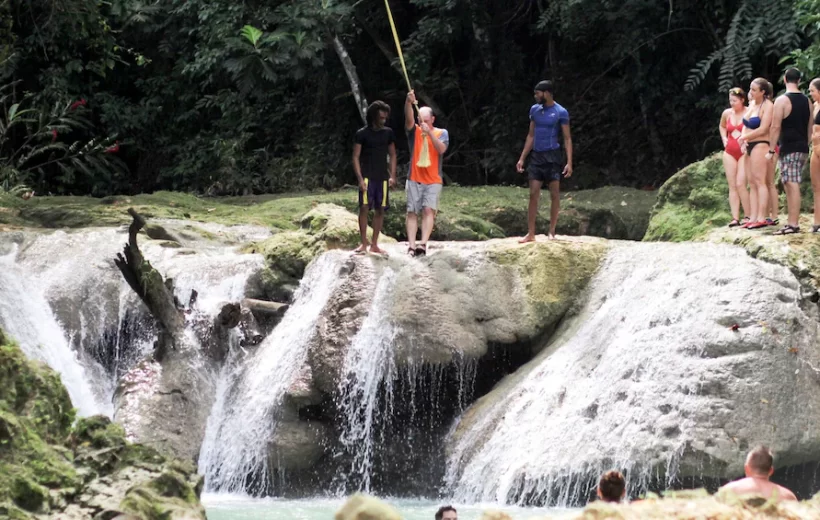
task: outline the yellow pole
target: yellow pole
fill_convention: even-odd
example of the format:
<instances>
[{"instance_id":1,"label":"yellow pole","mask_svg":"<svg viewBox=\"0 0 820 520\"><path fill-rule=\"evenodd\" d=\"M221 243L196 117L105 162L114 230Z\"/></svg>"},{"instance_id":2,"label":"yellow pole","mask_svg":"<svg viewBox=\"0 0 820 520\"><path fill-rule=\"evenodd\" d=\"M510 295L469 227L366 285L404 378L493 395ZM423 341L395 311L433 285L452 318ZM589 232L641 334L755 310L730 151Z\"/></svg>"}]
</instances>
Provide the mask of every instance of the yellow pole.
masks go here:
<instances>
[{"instance_id":1,"label":"yellow pole","mask_svg":"<svg viewBox=\"0 0 820 520\"><path fill-rule=\"evenodd\" d=\"M408 91L412 90L407 70L395 24L392 16L392 12L389 4L389 0L385 0L385 4L393 36L403 73L405 78ZM429 157L428 138L426 134L423 134L422 147L419 154L419 159L416 163L418 167L429 167L431 163ZM414 104L415 113L419 114L418 104L416 100Z\"/></svg>"}]
</instances>

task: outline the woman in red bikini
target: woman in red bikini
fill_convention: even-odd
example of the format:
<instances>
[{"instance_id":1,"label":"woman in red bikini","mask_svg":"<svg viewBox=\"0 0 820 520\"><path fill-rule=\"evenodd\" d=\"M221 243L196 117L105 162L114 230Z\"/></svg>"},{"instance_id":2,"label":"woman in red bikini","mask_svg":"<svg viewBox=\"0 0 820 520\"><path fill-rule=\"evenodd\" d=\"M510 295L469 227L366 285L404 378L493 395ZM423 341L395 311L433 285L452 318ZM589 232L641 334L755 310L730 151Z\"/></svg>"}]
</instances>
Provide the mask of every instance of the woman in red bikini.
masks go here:
<instances>
[{"instance_id":1,"label":"woman in red bikini","mask_svg":"<svg viewBox=\"0 0 820 520\"><path fill-rule=\"evenodd\" d=\"M744 130L738 140L742 151L748 153L747 172L750 178L750 222L742 226L748 229L759 229L769 225L765 219L769 209L769 194L766 182L768 163L766 156L769 149L769 136L773 111L773 104L768 86L768 81L763 78L757 78L751 82L750 91L755 102L754 106L747 111L743 119Z\"/></svg>"},{"instance_id":2,"label":"woman in red bikini","mask_svg":"<svg viewBox=\"0 0 820 520\"><path fill-rule=\"evenodd\" d=\"M724 146L723 162L727 181L729 188L729 201L732 217L729 227L740 226L739 213L741 205L745 216L744 221L748 221L749 209L749 193L746 187L745 158L738 141L743 129L742 120L745 108L744 104L746 99L744 91L740 88L734 88L729 91L729 99L730 107L723 111L719 126L719 130Z\"/></svg>"}]
</instances>

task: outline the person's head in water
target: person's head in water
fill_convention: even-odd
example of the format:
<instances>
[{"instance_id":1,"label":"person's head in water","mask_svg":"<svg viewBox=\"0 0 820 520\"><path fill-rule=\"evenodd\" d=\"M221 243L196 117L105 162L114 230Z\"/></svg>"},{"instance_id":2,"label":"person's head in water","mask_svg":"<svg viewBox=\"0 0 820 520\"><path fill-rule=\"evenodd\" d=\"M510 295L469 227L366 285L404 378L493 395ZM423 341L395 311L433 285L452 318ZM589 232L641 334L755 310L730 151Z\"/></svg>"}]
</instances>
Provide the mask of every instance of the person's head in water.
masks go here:
<instances>
[{"instance_id":1,"label":"person's head in water","mask_svg":"<svg viewBox=\"0 0 820 520\"><path fill-rule=\"evenodd\" d=\"M815 103L820 103L820 78L815 78L810 82L809 91L810 94Z\"/></svg>"},{"instance_id":2,"label":"person's head in water","mask_svg":"<svg viewBox=\"0 0 820 520\"><path fill-rule=\"evenodd\" d=\"M741 110L745 106L746 98L746 94L742 88L736 87L729 90L729 102L732 109L737 110Z\"/></svg>"},{"instance_id":3,"label":"person's head in water","mask_svg":"<svg viewBox=\"0 0 820 520\"><path fill-rule=\"evenodd\" d=\"M369 127L383 128L385 125L390 113L390 106L382 101L375 101L369 105L366 111L366 120Z\"/></svg>"},{"instance_id":4,"label":"person's head in water","mask_svg":"<svg viewBox=\"0 0 820 520\"><path fill-rule=\"evenodd\" d=\"M435 516L435 520L458 520L457 512L455 508L449 505L443 506L436 512Z\"/></svg>"},{"instance_id":5,"label":"person's head in water","mask_svg":"<svg viewBox=\"0 0 820 520\"><path fill-rule=\"evenodd\" d=\"M757 104L762 104L765 99L769 96L769 84L767 80L763 78L756 78L751 82L750 89L750 99L754 101Z\"/></svg>"},{"instance_id":6,"label":"person's head in water","mask_svg":"<svg viewBox=\"0 0 820 520\"><path fill-rule=\"evenodd\" d=\"M419 115L419 120L420 124L425 123L432 128L434 126L435 118L433 111L430 107L422 107L418 109Z\"/></svg>"},{"instance_id":7,"label":"person's head in water","mask_svg":"<svg viewBox=\"0 0 820 520\"><path fill-rule=\"evenodd\" d=\"M624 477L618 470L609 470L600 477L597 494L600 499L607 502L619 502L624 498L626 490Z\"/></svg>"},{"instance_id":8,"label":"person's head in water","mask_svg":"<svg viewBox=\"0 0 820 520\"><path fill-rule=\"evenodd\" d=\"M538 82L534 88L534 97L537 104L543 104L552 102L554 99L553 95L554 91L553 83L548 80L543 80Z\"/></svg>"},{"instance_id":9,"label":"person's head in water","mask_svg":"<svg viewBox=\"0 0 820 520\"><path fill-rule=\"evenodd\" d=\"M802 75L800 71L793 67L789 67L785 72L783 78L785 84L789 84L798 85L801 79Z\"/></svg>"},{"instance_id":10,"label":"person's head in water","mask_svg":"<svg viewBox=\"0 0 820 520\"><path fill-rule=\"evenodd\" d=\"M773 460L773 454L767 446L761 445L756 447L748 453L744 467L746 476L752 478L758 478L767 479L774 473Z\"/></svg>"}]
</instances>

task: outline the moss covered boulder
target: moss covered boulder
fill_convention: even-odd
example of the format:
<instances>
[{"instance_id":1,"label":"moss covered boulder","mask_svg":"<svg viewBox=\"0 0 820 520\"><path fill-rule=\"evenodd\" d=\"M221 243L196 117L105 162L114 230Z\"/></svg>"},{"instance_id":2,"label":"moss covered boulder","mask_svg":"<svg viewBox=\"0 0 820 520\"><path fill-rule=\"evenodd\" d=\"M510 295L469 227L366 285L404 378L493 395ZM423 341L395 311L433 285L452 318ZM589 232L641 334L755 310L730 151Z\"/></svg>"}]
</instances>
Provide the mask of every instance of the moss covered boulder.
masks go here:
<instances>
[{"instance_id":1,"label":"moss covered boulder","mask_svg":"<svg viewBox=\"0 0 820 520\"><path fill-rule=\"evenodd\" d=\"M26 519L47 515L63 518L112 518L119 514L129 514L148 519L185 518L206 518L199 499L203 482L192 466L167 459L151 448L127 443L122 428L104 416L76 419L74 409L57 373L44 365L26 359L21 350L0 333L0 517Z\"/></svg>"},{"instance_id":2,"label":"moss covered boulder","mask_svg":"<svg viewBox=\"0 0 820 520\"><path fill-rule=\"evenodd\" d=\"M316 256L330 249L341 249L354 248L359 241L358 217L342 207L332 204L319 204L300 218L301 229L279 233L268 239L253 243L245 248L245 252L260 253L265 257L267 264L267 271L260 274L254 282L263 288L258 291L269 297L286 295L288 288L294 287L302 275L306 267ZM394 239L384 235L380 239L380 243L395 243ZM372 229L368 228L368 234L372 239Z\"/></svg>"},{"instance_id":3,"label":"moss covered boulder","mask_svg":"<svg viewBox=\"0 0 820 520\"><path fill-rule=\"evenodd\" d=\"M644 240L657 241L682 241L702 239L714 229L727 226L731 219L728 197L729 193L723 165L721 152L685 167L670 178L659 190L657 201L653 209ZM801 186L801 212L812 212L812 192L807 163L803 173L804 180ZM780 195L780 212L785 213L786 203L778 171L776 178Z\"/></svg>"}]
</instances>

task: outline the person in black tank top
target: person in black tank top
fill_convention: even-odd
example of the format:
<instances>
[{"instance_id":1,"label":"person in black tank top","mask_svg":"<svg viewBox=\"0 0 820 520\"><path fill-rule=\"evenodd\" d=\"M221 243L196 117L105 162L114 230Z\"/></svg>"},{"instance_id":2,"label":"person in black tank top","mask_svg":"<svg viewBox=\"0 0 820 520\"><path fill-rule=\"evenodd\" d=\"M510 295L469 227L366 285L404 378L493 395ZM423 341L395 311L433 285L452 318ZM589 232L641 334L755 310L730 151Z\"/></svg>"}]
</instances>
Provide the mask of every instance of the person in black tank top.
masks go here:
<instances>
[{"instance_id":1,"label":"person in black tank top","mask_svg":"<svg viewBox=\"0 0 820 520\"><path fill-rule=\"evenodd\" d=\"M788 211L788 223L774 234L781 235L791 234L799 232L799 220L801 199L800 186L802 179L802 171L808 159L809 143L811 132L811 107L809 101L798 88L801 72L794 68L788 68L784 75L787 93L776 99L770 139L772 147L780 140L780 159L779 164L786 195ZM773 150L765 156L771 160Z\"/></svg>"},{"instance_id":2,"label":"person in black tank top","mask_svg":"<svg viewBox=\"0 0 820 520\"><path fill-rule=\"evenodd\" d=\"M814 103L814 110L812 134L811 133L812 151L810 168L811 174L811 180L814 193L814 213L813 224L811 230L814 233L820 232L820 78L816 78L811 81L809 91Z\"/></svg>"}]
</instances>

